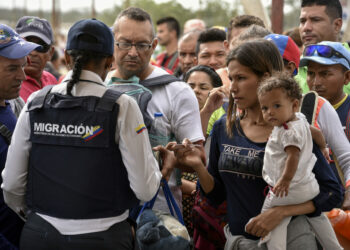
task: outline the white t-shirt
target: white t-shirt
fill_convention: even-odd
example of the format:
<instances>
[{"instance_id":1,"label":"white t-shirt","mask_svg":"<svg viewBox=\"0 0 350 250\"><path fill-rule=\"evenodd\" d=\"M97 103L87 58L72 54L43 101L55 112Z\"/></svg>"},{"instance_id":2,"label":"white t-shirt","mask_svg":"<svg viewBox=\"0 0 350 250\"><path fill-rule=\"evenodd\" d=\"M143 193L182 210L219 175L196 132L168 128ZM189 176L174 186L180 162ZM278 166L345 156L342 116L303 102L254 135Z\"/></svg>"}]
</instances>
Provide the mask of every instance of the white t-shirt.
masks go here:
<instances>
[{"instance_id":1,"label":"white t-shirt","mask_svg":"<svg viewBox=\"0 0 350 250\"><path fill-rule=\"evenodd\" d=\"M332 151L335 155L338 161L344 175L345 182L350 180L350 144L344 132L341 122L337 113L331 104L325 99L319 96L318 98L323 99L324 103L321 108L317 117L317 122L323 134L328 145Z\"/></svg>"},{"instance_id":2,"label":"white t-shirt","mask_svg":"<svg viewBox=\"0 0 350 250\"><path fill-rule=\"evenodd\" d=\"M162 118L166 125L168 135L173 134L177 142L181 143L186 138L193 142L204 140L201 124L198 102L192 89L185 83L180 81L178 82L173 82L162 86L148 87L152 92L152 98L148 104L147 111L153 118L155 112L160 112L164 115ZM182 196L180 188L176 183L175 173L174 171L168 183L174 197L181 210L182 204ZM160 192L153 208L164 211L169 211L166 201L162 192ZM168 73L159 67L155 67L153 71L146 79L149 79L163 75L168 74Z\"/></svg>"}]
</instances>

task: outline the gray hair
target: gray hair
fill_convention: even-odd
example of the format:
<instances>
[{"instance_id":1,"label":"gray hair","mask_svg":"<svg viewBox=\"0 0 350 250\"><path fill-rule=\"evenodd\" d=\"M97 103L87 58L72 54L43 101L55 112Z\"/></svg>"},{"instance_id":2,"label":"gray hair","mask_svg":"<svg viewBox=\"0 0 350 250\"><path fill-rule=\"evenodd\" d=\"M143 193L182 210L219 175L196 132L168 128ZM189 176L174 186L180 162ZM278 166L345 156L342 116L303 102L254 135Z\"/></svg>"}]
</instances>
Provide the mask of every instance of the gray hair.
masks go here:
<instances>
[{"instance_id":1,"label":"gray hair","mask_svg":"<svg viewBox=\"0 0 350 250\"><path fill-rule=\"evenodd\" d=\"M140 8L134 7L129 7L121 12L117 17L113 25L113 33L116 33L118 27L117 26L118 21L123 17L125 17L132 20L142 22L149 21L152 27L152 39L155 38L155 33L152 20L150 15L144 10Z\"/></svg>"},{"instance_id":2,"label":"gray hair","mask_svg":"<svg viewBox=\"0 0 350 250\"><path fill-rule=\"evenodd\" d=\"M271 34L271 32L267 29L261 26L253 24L239 35L238 40L241 41L245 41L254 39L263 38L267 35Z\"/></svg>"}]
</instances>

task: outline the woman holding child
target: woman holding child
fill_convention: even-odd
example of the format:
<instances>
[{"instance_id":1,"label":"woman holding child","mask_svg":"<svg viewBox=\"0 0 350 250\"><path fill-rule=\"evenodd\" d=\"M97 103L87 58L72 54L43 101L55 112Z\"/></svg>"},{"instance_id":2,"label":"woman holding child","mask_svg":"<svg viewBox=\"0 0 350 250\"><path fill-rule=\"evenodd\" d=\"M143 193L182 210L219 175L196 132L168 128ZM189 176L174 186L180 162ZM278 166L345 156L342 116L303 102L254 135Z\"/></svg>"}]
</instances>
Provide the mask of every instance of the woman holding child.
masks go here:
<instances>
[{"instance_id":1,"label":"woman holding child","mask_svg":"<svg viewBox=\"0 0 350 250\"><path fill-rule=\"evenodd\" d=\"M258 88L263 80L268 78L276 72L281 72L283 68L282 58L274 44L265 40L254 40L241 45L230 52L227 62L231 84L229 106L227 115L214 124L210 150L208 170L199 156L203 153L191 146L188 140L184 141L185 148L175 150L176 156L186 165L192 168L198 175L202 192L213 202L220 204L223 200L227 200L228 225L225 230L227 240L225 249L259 249L257 237L264 237L276 227L286 217L295 216L288 225L287 249L317 249L316 242L305 217L296 215L318 216L323 211L329 210L339 203L342 196L340 187L337 181L319 149L315 146L313 152L318 158L313 171L320 187L320 193L313 199L299 204L276 206L261 212L265 197L268 192L267 184L262 177L263 162L266 144L272 130L273 126L264 120L257 93ZM266 249L264 244L260 249Z\"/></svg>"}]
</instances>

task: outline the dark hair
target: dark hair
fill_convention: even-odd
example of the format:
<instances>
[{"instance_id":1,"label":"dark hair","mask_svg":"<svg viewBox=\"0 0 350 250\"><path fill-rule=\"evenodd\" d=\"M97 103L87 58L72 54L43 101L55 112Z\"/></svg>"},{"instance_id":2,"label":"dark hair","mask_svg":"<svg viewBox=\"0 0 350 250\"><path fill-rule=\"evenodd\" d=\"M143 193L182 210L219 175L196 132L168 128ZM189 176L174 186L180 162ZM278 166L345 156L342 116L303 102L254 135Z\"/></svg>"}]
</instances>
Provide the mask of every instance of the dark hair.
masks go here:
<instances>
[{"instance_id":1,"label":"dark hair","mask_svg":"<svg viewBox=\"0 0 350 250\"><path fill-rule=\"evenodd\" d=\"M326 13L332 21L333 20L338 18L342 18L342 12L343 14L342 7L339 0L302 0L301 4L301 8L306 7L317 5L322 6L326 6L326 10L325 11Z\"/></svg>"},{"instance_id":2,"label":"dark hair","mask_svg":"<svg viewBox=\"0 0 350 250\"><path fill-rule=\"evenodd\" d=\"M211 29L207 29L201 32L198 38L196 46L196 55L198 55L200 49L200 45L203 43L214 42L224 42L226 39L226 34L223 30L215 28L209 28Z\"/></svg>"},{"instance_id":3,"label":"dark hair","mask_svg":"<svg viewBox=\"0 0 350 250\"><path fill-rule=\"evenodd\" d=\"M302 42L300 34L299 29L298 27L293 27L295 28L292 28L283 32L283 34L288 36L291 37L292 40L296 43L298 47L302 47Z\"/></svg>"},{"instance_id":4,"label":"dark hair","mask_svg":"<svg viewBox=\"0 0 350 250\"><path fill-rule=\"evenodd\" d=\"M180 34L180 26L178 21L173 17L164 17L160 19L155 23L158 25L165 24L163 23L167 24L167 27L169 31L175 30L177 38L179 38Z\"/></svg>"},{"instance_id":5,"label":"dark hair","mask_svg":"<svg viewBox=\"0 0 350 250\"><path fill-rule=\"evenodd\" d=\"M57 51L57 48L54 48L54 51L52 56L50 60L52 62L53 62L59 59L59 55Z\"/></svg>"},{"instance_id":6,"label":"dark hair","mask_svg":"<svg viewBox=\"0 0 350 250\"><path fill-rule=\"evenodd\" d=\"M233 29L236 28L241 28L248 27L254 24L262 27L265 28L264 22L258 17L250 15L240 15L235 17L230 20L227 32L227 40L231 40L231 34Z\"/></svg>"},{"instance_id":7,"label":"dark hair","mask_svg":"<svg viewBox=\"0 0 350 250\"><path fill-rule=\"evenodd\" d=\"M302 91L298 83L291 77L286 74L282 73L279 73L262 81L257 91L258 96L261 96L268 92L269 92L275 89L281 89L287 96L289 98L293 100L295 99L300 101L302 97Z\"/></svg>"},{"instance_id":8,"label":"dark hair","mask_svg":"<svg viewBox=\"0 0 350 250\"><path fill-rule=\"evenodd\" d=\"M80 79L81 72L84 67L88 63L93 63L96 65L100 64L103 59L111 56L109 55L103 54L86 50L67 50L67 52L73 59L73 67L72 71L73 71L71 79L68 81L67 86L67 95L72 95L71 92L73 87ZM86 43L97 43L96 38L88 34L83 34L79 36L76 38Z\"/></svg>"},{"instance_id":9,"label":"dark hair","mask_svg":"<svg viewBox=\"0 0 350 250\"><path fill-rule=\"evenodd\" d=\"M243 43L232 50L229 54L227 58L227 66L232 61L237 60L240 64L249 68L260 78L262 78L266 72L271 76L276 72L283 72L283 63L282 58L279 51L275 45L269 41L262 39L257 39ZM227 134L232 138L232 128L236 120L237 114L237 108L231 95L229 101L229 105L227 113L227 119L226 124ZM242 118L245 114L245 111L242 109Z\"/></svg>"},{"instance_id":10,"label":"dark hair","mask_svg":"<svg viewBox=\"0 0 350 250\"><path fill-rule=\"evenodd\" d=\"M197 65L188 70L184 77L184 81L187 82L190 76L193 72L198 72L198 71L206 73L210 78L211 80L211 84L213 87L214 88L222 86L222 81L220 77L216 71L212 68L208 66L204 65Z\"/></svg>"},{"instance_id":11,"label":"dark hair","mask_svg":"<svg viewBox=\"0 0 350 250\"><path fill-rule=\"evenodd\" d=\"M117 30L117 25L116 25L118 20L123 17L127 17L129 19L136 21L142 22L149 21L152 27L152 38L156 37L155 36L155 33L153 29L153 23L150 15L144 10L140 8L134 7L130 7L120 12L115 21L113 27L113 32L115 33Z\"/></svg>"},{"instance_id":12,"label":"dark hair","mask_svg":"<svg viewBox=\"0 0 350 250\"><path fill-rule=\"evenodd\" d=\"M271 75L275 72L283 71L283 65L282 58L276 46L272 43L264 39L255 39L242 44L231 51L227 57L227 66L232 60L237 60L240 64L250 68L255 74L261 77L267 72Z\"/></svg>"}]
</instances>

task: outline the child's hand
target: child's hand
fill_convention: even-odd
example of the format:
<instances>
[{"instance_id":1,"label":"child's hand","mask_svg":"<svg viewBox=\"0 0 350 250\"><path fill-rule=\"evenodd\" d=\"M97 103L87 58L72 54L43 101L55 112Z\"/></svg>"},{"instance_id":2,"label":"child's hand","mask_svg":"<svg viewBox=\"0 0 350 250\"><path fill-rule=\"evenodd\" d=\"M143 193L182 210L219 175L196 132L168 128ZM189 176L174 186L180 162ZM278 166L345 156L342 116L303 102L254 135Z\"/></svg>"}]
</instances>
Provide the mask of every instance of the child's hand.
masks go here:
<instances>
[{"instance_id":1,"label":"child's hand","mask_svg":"<svg viewBox=\"0 0 350 250\"><path fill-rule=\"evenodd\" d=\"M289 185L290 185L290 181L284 180L281 178L280 178L277 183L273 188L272 190L274 194L278 197L283 197L288 195Z\"/></svg>"},{"instance_id":2,"label":"child's hand","mask_svg":"<svg viewBox=\"0 0 350 250\"><path fill-rule=\"evenodd\" d=\"M326 146L325 148L320 149L323 155L328 162L329 164L331 161L331 159L329 154L329 150Z\"/></svg>"}]
</instances>

